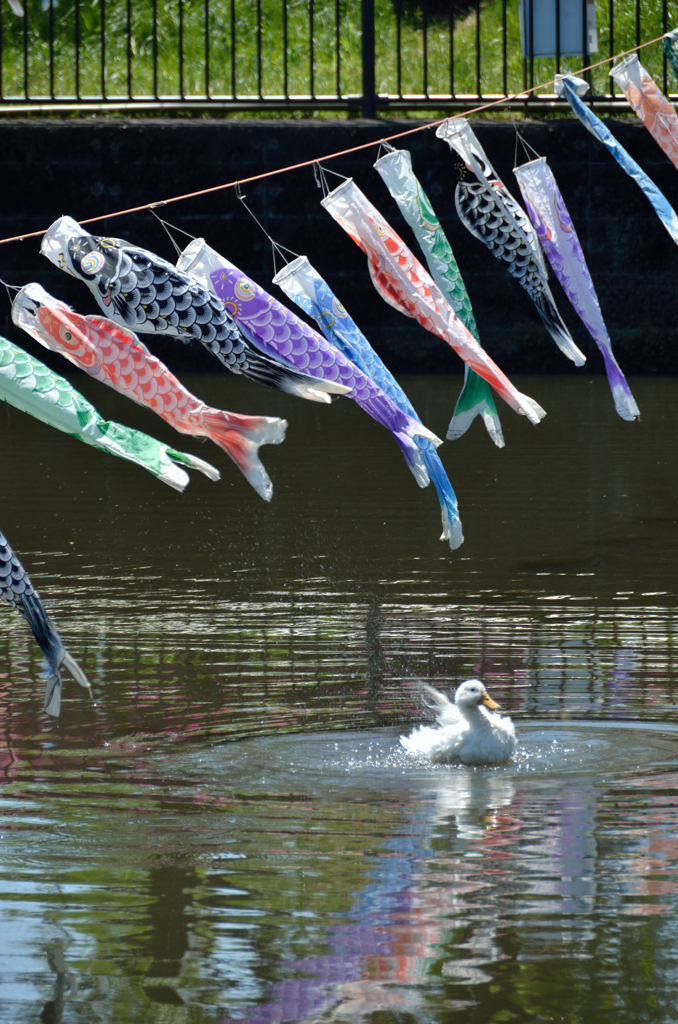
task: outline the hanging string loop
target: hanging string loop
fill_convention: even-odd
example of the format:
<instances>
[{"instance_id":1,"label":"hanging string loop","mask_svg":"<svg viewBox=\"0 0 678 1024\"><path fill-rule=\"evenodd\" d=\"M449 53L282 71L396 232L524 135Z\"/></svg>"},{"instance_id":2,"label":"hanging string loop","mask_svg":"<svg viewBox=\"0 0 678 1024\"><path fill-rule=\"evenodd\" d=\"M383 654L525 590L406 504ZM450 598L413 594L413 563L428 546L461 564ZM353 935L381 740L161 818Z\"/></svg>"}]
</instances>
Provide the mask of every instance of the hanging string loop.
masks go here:
<instances>
[{"instance_id":1,"label":"hanging string loop","mask_svg":"<svg viewBox=\"0 0 678 1024\"><path fill-rule=\"evenodd\" d=\"M343 182L349 180L346 176L323 166L319 161L314 161L313 166L314 178L318 187L322 188L323 194L323 199L327 197L332 190L328 185L326 175L331 174L339 179Z\"/></svg>"},{"instance_id":2,"label":"hanging string loop","mask_svg":"<svg viewBox=\"0 0 678 1024\"><path fill-rule=\"evenodd\" d=\"M276 254L282 260L284 265L290 262L285 253L289 253L294 259L299 258L297 253L275 241L248 205L239 183L236 183L235 192L237 197L247 212L268 240L271 245L275 277L277 274Z\"/></svg>"},{"instance_id":3,"label":"hanging string loop","mask_svg":"<svg viewBox=\"0 0 678 1024\"><path fill-rule=\"evenodd\" d=\"M541 155L523 136L516 128L516 142L515 165L516 167L518 164L518 140L521 143L526 157L529 163L530 162L535 159L540 159Z\"/></svg>"},{"instance_id":4,"label":"hanging string loop","mask_svg":"<svg viewBox=\"0 0 678 1024\"><path fill-rule=\"evenodd\" d=\"M377 157L377 161L381 158L382 154L382 150L384 150L386 154L396 152L396 147L392 146L387 140L383 139L379 142Z\"/></svg>"},{"instance_id":5,"label":"hanging string loop","mask_svg":"<svg viewBox=\"0 0 678 1024\"><path fill-rule=\"evenodd\" d=\"M0 278L0 284L4 286L7 292L8 300L12 306L14 299L11 293L12 290L17 293L21 290L20 286L13 285L8 283L4 279Z\"/></svg>"},{"instance_id":6,"label":"hanging string loop","mask_svg":"<svg viewBox=\"0 0 678 1024\"><path fill-rule=\"evenodd\" d=\"M181 228L163 219L156 213L156 209L167 205L167 201L162 201L150 204L146 207L152 215L159 221L169 238L178 256L181 255L182 250L173 236L172 232L177 232L187 236L190 240L194 240L195 236Z\"/></svg>"}]
</instances>

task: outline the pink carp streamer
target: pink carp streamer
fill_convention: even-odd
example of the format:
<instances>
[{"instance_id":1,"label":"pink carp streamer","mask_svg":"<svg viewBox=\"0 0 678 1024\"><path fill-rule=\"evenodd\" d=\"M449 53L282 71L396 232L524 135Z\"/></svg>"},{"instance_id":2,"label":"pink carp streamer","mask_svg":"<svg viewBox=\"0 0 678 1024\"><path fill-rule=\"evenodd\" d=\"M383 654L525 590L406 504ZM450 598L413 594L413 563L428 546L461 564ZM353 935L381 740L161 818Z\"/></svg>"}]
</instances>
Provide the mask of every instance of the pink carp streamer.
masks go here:
<instances>
[{"instance_id":1,"label":"pink carp streamer","mask_svg":"<svg viewBox=\"0 0 678 1024\"><path fill-rule=\"evenodd\" d=\"M448 343L474 371L491 385L510 407L536 425L546 413L535 401L517 390L463 325L428 273L405 244L351 179L347 179L322 200L322 205L366 254L373 284L384 300Z\"/></svg>"},{"instance_id":2,"label":"pink carp streamer","mask_svg":"<svg viewBox=\"0 0 678 1024\"><path fill-rule=\"evenodd\" d=\"M653 79L640 62L637 55L633 54L625 58L611 70L610 74L616 84L621 88L629 103L646 128L678 170L678 117L673 107L663 95Z\"/></svg>"},{"instance_id":3,"label":"pink carp streamer","mask_svg":"<svg viewBox=\"0 0 678 1024\"><path fill-rule=\"evenodd\" d=\"M24 287L16 296L12 310L12 320L46 348L59 352L81 369L141 405L152 410L179 432L209 438L227 453L260 496L270 502L273 490L271 481L259 458L258 447L266 443L281 443L288 423L280 418L240 415L209 407L187 390L160 360L153 356L135 334L105 318L97 316L83 317L47 293L40 285L33 283Z\"/></svg>"}]
</instances>

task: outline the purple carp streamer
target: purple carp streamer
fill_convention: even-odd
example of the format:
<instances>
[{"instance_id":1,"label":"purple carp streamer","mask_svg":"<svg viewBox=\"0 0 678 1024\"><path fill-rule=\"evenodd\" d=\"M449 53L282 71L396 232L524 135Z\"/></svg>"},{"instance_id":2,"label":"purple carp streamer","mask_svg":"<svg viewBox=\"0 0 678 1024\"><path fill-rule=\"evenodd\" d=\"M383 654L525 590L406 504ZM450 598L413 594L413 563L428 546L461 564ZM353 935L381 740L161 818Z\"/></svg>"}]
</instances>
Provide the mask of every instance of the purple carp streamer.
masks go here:
<instances>
[{"instance_id":1,"label":"purple carp streamer","mask_svg":"<svg viewBox=\"0 0 678 1024\"><path fill-rule=\"evenodd\" d=\"M392 432L401 448L408 450L411 459L409 465L421 487L428 485L429 477L421 458L421 451L413 439L417 437L425 438L437 446L441 440L418 421L400 409L355 363L226 259L214 251L201 239L196 239L186 248L179 261L179 266L207 282L252 343L293 365L341 385L347 397L351 398L379 423Z\"/></svg>"},{"instance_id":2,"label":"purple carp streamer","mask_svg":"<svg viewBox=\"0 0 678 1024\"><path fill-rule=\"evenodd\" d=\"M91 687L86 675L64 646L63 642L47 612L24 567L4 535L0 530L0 595L11 607L22 615L28 624L49 665L50 672L45 691L43 711L56 718L60 715L62 690L61 669L66 668L77 682L92 695Z\"/></svg>"},{"instance_id":3,"label":"purple carp streamer","mask_svg":"<svg viewBox=\"0 0 678 1024\"><path fill-rule=\"evenodd\" d=\"M87 284L106 317L123 327L136 331L174 337L186 342L199 341L228 369L279 390L312 400L329 403L337 389L311 376L303 374L253 348L242 335L220 301L202 284L153 253L116 238L92 236L70 217L62 217L53 224L43 238L40 251L54 264Z\"/></svg>"},{"instance_id":4,"label":"purple carp streamer","mask_svg":"<svg viewBox=\"0 0 678 1024\"><path fill-rule=\"evenodd\" d=\"M567 296L601 352L617 412L624 420L633 420L639 416L639 411L630 389L612 351L611 343L602 315L599 303L576 231L559 189L544 156L514 169L529 216L548 259Z\"/></svg>"},{"instance_id":5,"label":"purple carp streamer","mask_svg":"<svg viewBox=\"0 0 678 1024\"><path fill-rule=\"evenodd\" d=\"M613 67L610 74L614 81L622 90L632 108L661 148L678 170L678 117L673 107L663 95L653 79L639 61L637 54L632 54Z\"/></svg>"},{"instance_id":6,"label":"purple carp streamer","mask_svg":"<svg viewBox=\"0 0 678 1024\"><path fill-rule=\"evenodd\" d=\"M446 141L454 152L458 178L455 193L455 205L461 221L473 235L485 244L496 258L505 263L509 272L528 293L551 336L563 353L578 366L585 364L585 357L575 344L559 313L549 288L547 272L542 253L527 216L510 194L496 173L466 119L458 118L446 122L437 129L436 135Z\"/></svg>"}]
</instances>

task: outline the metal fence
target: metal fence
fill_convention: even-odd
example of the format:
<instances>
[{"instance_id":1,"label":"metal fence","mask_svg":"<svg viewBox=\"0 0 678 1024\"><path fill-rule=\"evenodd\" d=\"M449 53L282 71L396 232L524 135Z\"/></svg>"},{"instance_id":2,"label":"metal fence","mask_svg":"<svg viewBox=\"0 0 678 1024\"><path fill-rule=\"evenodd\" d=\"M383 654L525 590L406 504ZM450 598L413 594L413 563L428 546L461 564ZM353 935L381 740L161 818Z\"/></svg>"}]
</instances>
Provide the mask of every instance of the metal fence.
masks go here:
<instances>
[{"instance_id":1,"label":"metal fence","mask_svg":"<svg viewBox=\"0 0 678 1024\"><path fill-rule=\"evenodd\" d=\"M80 110L210 110L275 111L350 110L368 117L387 111L430 112L467 109L553 79L556 71L571 71L647 41L678 25L678 0L598 0L595 4L598 51L582 57L587 37L583 36L578 56L561 54L561 5L581 2L582 14L591 9L585 0L524 0L526 42L521 42L519 0L140 0L0 0L0 113ZM534 20L548 3L555 5L556 43L553 57L523 56ZM605 65L590 74L593 98L609 109L626 102L614 90ZM643 50L643 62L667 92L673 89L660 43ZM530 109L558 108L559 104L548 87L520 103Z\"/></svg>"}]
</instances>

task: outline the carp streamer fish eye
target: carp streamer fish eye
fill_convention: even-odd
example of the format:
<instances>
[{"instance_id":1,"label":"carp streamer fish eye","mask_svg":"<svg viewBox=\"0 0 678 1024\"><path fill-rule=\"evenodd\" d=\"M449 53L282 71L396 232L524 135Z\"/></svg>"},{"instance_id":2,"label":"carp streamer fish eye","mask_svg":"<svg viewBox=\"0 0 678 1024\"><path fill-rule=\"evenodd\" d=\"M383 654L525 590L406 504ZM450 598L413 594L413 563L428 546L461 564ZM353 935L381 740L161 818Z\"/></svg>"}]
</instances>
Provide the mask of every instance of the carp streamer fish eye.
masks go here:
<instances>
[{"instance_id":1,"label":"carp streamer fish eye","mask_svg":"<svg viewBox=\"0 0 678 1024\"><path fill-rule=\"evenodd\" d=\"M255 291L252 282L244 278L242 278L235 283L234 290L237 297L244 301L249 301L255 298Z\"/></svg>"},{"instance_id":2,"label":"carp streamer fish eye","mask_svg":"<svg viewBox=\"0 0 678 1024\"><path fill-rule=\"evenodd\" d=\"M92 252L82 260L80 265L83 273L90 274L94 274L101 270L105 262L105 257L100 253Z\"/></svg>"}]
</instances>

